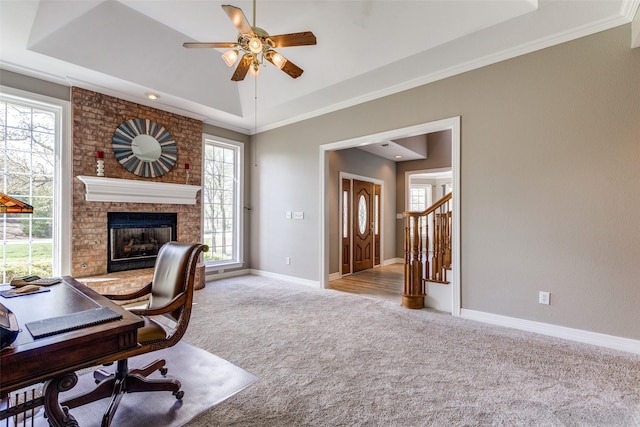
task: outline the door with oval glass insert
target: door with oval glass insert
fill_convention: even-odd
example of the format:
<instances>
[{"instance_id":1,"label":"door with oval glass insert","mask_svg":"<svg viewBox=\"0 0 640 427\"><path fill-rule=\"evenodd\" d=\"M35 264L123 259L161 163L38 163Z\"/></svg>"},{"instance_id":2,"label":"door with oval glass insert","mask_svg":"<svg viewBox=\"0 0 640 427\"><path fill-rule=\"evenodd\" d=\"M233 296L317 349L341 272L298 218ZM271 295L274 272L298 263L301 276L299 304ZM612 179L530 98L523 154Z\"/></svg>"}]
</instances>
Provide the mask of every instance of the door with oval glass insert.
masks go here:
<instances>
[{"instance_id":1,"label":"door with oval glass insert","mask_svg":"<svg viewBox=\"0 0 640 427\"><path fill-rule=\"evenodd\" d=\"M374 259L373 212L372 205L374 185L370 182L360 181L353 179L353 200L352 204L353 208L353 271L356 272L373 267Z\"/></svg>"}]
</instances>

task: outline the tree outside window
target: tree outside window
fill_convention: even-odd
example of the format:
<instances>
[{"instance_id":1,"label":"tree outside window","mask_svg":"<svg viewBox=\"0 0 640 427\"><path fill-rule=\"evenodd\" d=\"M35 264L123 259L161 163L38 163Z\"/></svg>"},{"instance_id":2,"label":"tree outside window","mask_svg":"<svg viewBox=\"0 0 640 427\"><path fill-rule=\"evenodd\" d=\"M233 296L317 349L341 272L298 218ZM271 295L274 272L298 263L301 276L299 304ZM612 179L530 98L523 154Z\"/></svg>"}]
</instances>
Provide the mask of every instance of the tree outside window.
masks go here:
<instances>
[{"instance_id":1,"label":"tree outside window","mask_svg":"<svg viewBox=\"0 0 640 427\"><path fill-rule=\"evenodd\" d=\"M2 265L1 281L6 282L17 276L32 274L43 276L51 276L53 271L53 237L55 150L58 118L55 111L24 103L0 99L0 164L2 192L33 206L33 214L2 214L0 218L0 236L2 247L0 251L0 261Z\"/></svg>"},{"instance_id":2,"label":"tree outside window","mask_svg":"<svg viewBox=\"0 0 640 427\"><path fill-rule=\"evenodd\" d=\"M210 249L204 256L206 264L228 264L241 262L240 257L240 234L241 230L240 223L240 176L242 152L241 146L207 139L205 141L203 196L204 215L203 226L203 239Z\"/></svg>"}]
</instances>

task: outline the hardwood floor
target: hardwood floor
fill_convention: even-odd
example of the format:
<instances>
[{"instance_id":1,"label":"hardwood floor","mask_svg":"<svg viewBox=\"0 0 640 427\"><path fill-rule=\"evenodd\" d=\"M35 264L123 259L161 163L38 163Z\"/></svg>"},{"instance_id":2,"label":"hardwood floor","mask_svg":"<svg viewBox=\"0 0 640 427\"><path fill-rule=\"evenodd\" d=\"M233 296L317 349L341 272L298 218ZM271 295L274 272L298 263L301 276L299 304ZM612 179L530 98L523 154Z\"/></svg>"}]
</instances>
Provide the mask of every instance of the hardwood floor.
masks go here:
<instances>
[{"instance_id":1,"label":"hardwood floor","mask_svg":"<svg viewBox=\"0 0 640 427\"><path fill-rule=\"evenodd\" d=\"M368 297L384 299L400 303L403 289L404 277L404 264L398 263L366 270L349 275L329 282L329 288L339 291L357 294Z\"/></svg>"}]
</instances>

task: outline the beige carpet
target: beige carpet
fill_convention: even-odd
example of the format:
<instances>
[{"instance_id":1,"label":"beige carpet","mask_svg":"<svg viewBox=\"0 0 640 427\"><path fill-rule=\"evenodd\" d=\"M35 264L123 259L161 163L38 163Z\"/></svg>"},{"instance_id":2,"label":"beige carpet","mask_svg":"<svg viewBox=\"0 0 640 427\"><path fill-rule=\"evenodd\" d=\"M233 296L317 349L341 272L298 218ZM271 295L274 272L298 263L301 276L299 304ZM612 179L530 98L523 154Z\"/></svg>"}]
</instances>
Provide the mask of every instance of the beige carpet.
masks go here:
<instances>
[{"instance_id":1,"label":"beige carpet","mask_svg":"<svg viewBox=\"0 0 640 427\"><path fill-rule=\"evenodd\" d=\"M317 290L263 277L245 276L212 282L196 293L194 316L185 339L255 374L260 379L255 384L204 413L187 424L191 427L212 426L603 426L640 426L640 356L633 355L456 318L426 310L412 311L403 309L396 304L327 290Z\"/></svg>"}]
</instances>

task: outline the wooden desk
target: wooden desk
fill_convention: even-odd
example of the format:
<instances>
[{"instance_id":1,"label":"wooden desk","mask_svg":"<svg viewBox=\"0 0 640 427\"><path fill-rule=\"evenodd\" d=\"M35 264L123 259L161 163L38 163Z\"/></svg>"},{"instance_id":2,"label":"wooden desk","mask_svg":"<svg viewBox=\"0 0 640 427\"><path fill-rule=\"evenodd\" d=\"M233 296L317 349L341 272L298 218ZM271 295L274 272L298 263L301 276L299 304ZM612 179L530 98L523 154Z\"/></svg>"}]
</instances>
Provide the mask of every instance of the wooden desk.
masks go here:
<instances>
[{"instance_id":1,"label":"wooden desk","mask_svg":"<svg viewBox=\"0 0 640 427\"><path fill-rule=\"evenodd\" d=\"M65 275L61 283L50 286L51 291L12 298L1 298L3 304L14 312L21 330L11 349L6 349L0 353L0 397L4 398L12 391L45 381L43 396L25 405L21 410L44 405L50 424L56 426L74 425L75 420L62 409L58 402L58 393L72 389L77 381L76 370L113 361L115 354L137 347L137 331L144 323L141 318L131 313L72 278ZM69 314L101 307L107 307L122 315L122 319L37 339L33 338L24 324L30 322ZM12 410L0 410L0 420L13 415ZM10 287L0 285L0 290Z\"/></svg>"}]
</instances>

